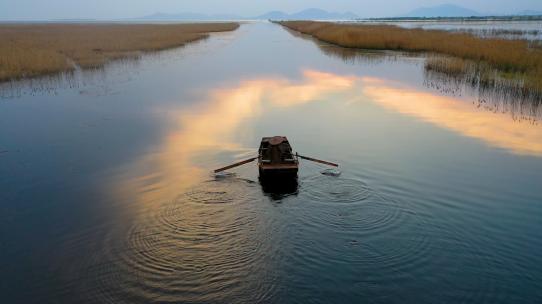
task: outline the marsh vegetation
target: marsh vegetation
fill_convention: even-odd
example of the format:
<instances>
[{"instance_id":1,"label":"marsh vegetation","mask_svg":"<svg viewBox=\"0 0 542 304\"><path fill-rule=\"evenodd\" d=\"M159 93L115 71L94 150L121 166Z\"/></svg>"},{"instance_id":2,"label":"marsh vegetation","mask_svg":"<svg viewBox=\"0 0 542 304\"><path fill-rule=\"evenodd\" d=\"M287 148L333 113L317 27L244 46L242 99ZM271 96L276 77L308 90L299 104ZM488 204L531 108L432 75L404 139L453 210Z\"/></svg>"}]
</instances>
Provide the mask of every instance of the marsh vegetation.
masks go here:
<instances>
[{"instance_id":1,"label":"marsh vegetation","mask_svg":"<svg viewBox=\"0 0 542 304\"><path fill-rule=\"evenodd\" d=\"M362 65L366 67L379 66L383 69L394 66L400 66L406 62L423 62L423 86L437 91L441 94L455 98L466 98L472 101L473 105L477 108L496 113L508 113L511 119L515 121L526 121L537 125L542 119L542 107L540 101L529 98L529 92L525 93L521 88L513 89L514 81L504 85L499 83L485 84L478 81L479 76L474 69L471 62L470 66L465 60L449 56L435 55L425 55L420 53L370 50L365 50L353 48L347 48L328 43L324 43L307 35L302 34L296 31L289 31L293 36L313 43L323 54L341 60L349 65ZM449 70L446 74L439 71L443 63ZM485 72L490 73L492 69L486 68Z\"/></svg>"},{"instance_id":2,"label":"marsh vegetation","mask_svg":"<svg viewBox=\"0 0 542 304\"><path fill-rule=\"evenodd\" d=\"M8 24L0 25L0 81L15 79L72 70L77 67L86 68L99 67L114 59L138 56L143 52L162 50L183 45L190 42L206 38L212 32L233 31L240 25L236 23L198 23L196 24Z\"/></svg>"},{"instance_id":3,"label":"marsh vegetation","mask_svg":"<svg viewBox=\"0 0 542 304\"><path fill-rule=\"evenodd\" d=\"M482 38L470 33L439 30L427 30L418 28L408 29L390 25L377 25L345 24L325 22L297 21L280 22L280 24L293 30L310 35L320 40L343 47L376 50L387 50L417 52L436 54L441 56L430 56L426 63L426 69L445 74L451 77L462 77L467 75L472 83L482 87L493 87L503 90L511 90L512 95L533 100L539 102L542 98L542 51L538 45L526 40L516 40L493 38Z\"/></svg>"}]
</instances>

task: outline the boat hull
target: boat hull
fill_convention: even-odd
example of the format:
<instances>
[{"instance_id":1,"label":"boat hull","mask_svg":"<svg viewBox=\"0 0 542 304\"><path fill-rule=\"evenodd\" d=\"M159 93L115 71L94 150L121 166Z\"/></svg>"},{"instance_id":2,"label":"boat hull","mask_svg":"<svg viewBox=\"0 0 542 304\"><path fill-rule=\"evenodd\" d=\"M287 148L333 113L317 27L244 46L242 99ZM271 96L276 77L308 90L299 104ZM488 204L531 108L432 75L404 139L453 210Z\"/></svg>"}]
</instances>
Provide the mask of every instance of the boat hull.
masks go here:
<instances>
[{"instance_id":1,"label":"boat hull","mask_svg":"<svg viewBox=\"0 0 542 304\"><path fill-rule=\"evenodd\" d=\"M296 167L286 168L264 168L260 167L259 172L260 179L272 180L293 179L297 179L298 174L298 170L297 165Z\"/></svg>"},{"instance_id":2,"label":"boat hull","mask_svg":"<svg viewBox=\"0 0 542 304\"><path fill-rule=\"evenodd\" d=\"M269 195L275 199L281 199L284 195L288 195L292 194L297 193L298 189L298 168L268 169L264 169L260 168L259 173L259 180L261 185L264 192Z\"/></svg>"}]
</instances>

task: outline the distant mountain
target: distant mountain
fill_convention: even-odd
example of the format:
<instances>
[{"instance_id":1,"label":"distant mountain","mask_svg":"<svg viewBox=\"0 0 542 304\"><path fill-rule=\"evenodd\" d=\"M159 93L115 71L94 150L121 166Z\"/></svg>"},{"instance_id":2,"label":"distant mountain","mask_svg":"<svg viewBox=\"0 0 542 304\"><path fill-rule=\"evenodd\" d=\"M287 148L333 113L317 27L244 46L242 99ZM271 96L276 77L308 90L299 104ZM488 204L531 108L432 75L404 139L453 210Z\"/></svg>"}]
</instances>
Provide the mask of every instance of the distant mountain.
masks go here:
<instances>
[{"instance_id":1,"label":"distant mountain","mask_svg":"<svg viewBox=\"0 0 542 304\"><path fill-rule=\"evenodd\" d=\"M401 17L459 17L482 16L479 12L459 6L451 4L445 4L431 7L424 7L416 9L404 15L399 16Z\"/></svg>"},{"instance_id":2,"label":"distant mountain","mask_svg":"<svg viewBox=\"0 0 542 304\"><path fill-rule=\"evenodd\" d=\"M290 14L280 11L271 11L261 15L253 17L245 17L234 15L209 15L197 13L192 13L188 12L176 14L158 13L134 19L139 20L152 20L159 21L170 20L168 21L177 20L194 20L198 21L203 20L262 20L269 20L267 19L276 20L345 20L354 19L359 17L353 13L349 12L341 13L329 12L319 9L311 8L296 13Z\"/></svg>"},{"instance_id":3,"label":"distant mountain","mask_svg":"<svg viewBox=\"0 0 542 304\"><path fill-rule=\"evenodd\" d=\"M296 20L337 20L354 19L359 17L353 13L349 12L343 13L329 12L319 9L314 8L310 8L293 14L288 15L285 19Z\"/></svg>"},{"instance_id":4,"label":"distant mountain","mask_svg":"<svg viewBox=\"0 0 542 304\"><path fill-rule=\"evenodd\" d=\"M134 19L141 20L167 21L180 20L188 20L192 21L197 20L195 21L204 20L240 20L245 18L235 15L221 14L213 15L209 15L198 13L194 13L188 12L176 14L160 13L161 12L141 17Z\"/></svg>"}]
</instances>

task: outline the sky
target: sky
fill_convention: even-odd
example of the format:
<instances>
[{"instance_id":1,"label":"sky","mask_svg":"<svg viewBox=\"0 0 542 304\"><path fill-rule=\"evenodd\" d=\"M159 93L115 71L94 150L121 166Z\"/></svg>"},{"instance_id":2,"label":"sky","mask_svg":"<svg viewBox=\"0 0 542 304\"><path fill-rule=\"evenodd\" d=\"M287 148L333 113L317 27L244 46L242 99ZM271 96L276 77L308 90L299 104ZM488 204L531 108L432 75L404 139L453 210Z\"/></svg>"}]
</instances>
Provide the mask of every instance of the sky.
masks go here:
<instances>
[{"instance_id":1,"label":"sky","mask_svg":"<svg viewBox=\"0 0 542 304\"><path fill-rule=\"evenodd\" d=\"M0 20L7 20L77 19L81 18L100 19L109 19L138 17L152 14L158 12L170 13L193 12L211 14L234 14L247 17L259 15L272 10L280 10L290 13L309 8L319 8L335 12L351 11L362 17L383 17L400 15L420 7L433 6L448 3L465 7L482 13L493 14L500 14L513 13L524 10L535 10L542 11L542 0L398 0L257 0L0 0Z\"/></svg>"}]
</instances>

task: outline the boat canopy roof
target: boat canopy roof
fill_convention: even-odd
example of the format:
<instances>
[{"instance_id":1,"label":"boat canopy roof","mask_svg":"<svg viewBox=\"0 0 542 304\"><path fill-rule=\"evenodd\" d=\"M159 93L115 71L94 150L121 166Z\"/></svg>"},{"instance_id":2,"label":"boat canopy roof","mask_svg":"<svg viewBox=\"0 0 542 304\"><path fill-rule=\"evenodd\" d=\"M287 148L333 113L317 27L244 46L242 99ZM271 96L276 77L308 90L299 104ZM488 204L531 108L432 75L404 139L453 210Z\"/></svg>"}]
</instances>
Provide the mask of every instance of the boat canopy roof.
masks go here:
<instances>
[{"instance_id":1,"label":"boat canopy roof","mask_svg":"<svg viewBox=\"0 0 542 304\"><path fill-rule=\"evenodd\" d=\"M276 146L274 145L279 145L284 142L288 140L287 139L285 136L276 136L272 137L266 137L262 138L262 144L263 142L267 142L271 145Z\"/></svg>"}]
</instances>

